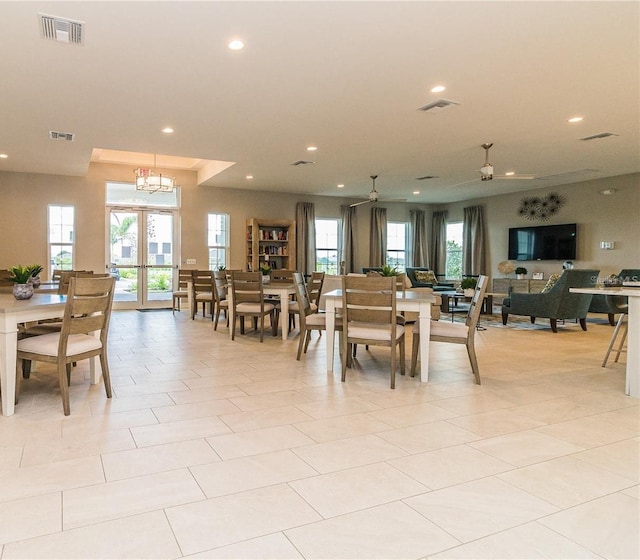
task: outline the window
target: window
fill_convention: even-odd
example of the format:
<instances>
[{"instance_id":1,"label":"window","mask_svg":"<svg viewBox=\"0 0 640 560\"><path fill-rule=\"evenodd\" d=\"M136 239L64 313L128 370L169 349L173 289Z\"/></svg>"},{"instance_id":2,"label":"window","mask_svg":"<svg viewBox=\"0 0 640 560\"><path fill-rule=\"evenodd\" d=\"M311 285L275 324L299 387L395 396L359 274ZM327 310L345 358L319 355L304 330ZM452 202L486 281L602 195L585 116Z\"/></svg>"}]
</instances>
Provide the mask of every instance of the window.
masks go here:
<instances>
[{"instance_id":1,"label":"window","mask_svg":"<svg viewBox=\"0 0 640 560\"><path fill-rule=\"evenodd\" d=\"M401 272L405 272L407 260L407 234L408 230L407 223L387 222L387 247L386 264L397 269Z\"/></svg>"},{"instance_id":2,"label":"window","mask_svg":"<svg viewBox=\"0 0 640 560\"><path fill-rule=\"evenodd\" d=\"M48 232L49 260L49 277L52 277L53 270L73 270L74 258L74 246L75 236L74 231L75 227L74 222L74 206L69 206L48 205Z\"/></svg>"},{"instance_id":3,"label":"window","mask_svg":"<svg viewBox=\"0 0 640 560\"><path fill-rule=\"evenodd\" d=\"M446 279L461 279L462 275L462 259L463 237L463 222L448 223L446 237L447 250L446 257Z\"/></svg>"},{"instance_id":4,"label":"window","mask_svg":"<svg viewBox=\"0 0 640 560\"><path fill-rule=\"evenodd\" d=\"M229 218L228 214L218 213L208 213L208 220L207 239L209 258L209 270L217 270L221 267L226 267L228 261L229 237L228 233L229 229Z\"/></svg>"},{"instance_id":5,"label":"window","mask_svg":"<svg viewBox=\"0 0 640 560\"><path fill-rule=\"evenodd\" d=\"M316 261L315 270L334 275L338 274L338 242L339 220L335 219L315 219L316 248Z\"/></svg>"}]
</instances>

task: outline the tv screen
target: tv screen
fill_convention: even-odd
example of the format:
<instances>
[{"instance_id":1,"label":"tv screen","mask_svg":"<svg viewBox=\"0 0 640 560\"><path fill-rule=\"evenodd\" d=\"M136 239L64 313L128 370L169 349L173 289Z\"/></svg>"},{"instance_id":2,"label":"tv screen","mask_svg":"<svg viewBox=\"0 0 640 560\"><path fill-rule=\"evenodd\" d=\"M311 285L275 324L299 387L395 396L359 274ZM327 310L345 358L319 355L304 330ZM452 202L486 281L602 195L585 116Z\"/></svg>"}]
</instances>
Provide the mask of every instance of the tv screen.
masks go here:
<instances>
[{"instance_id":1,"label":"tv screen","mask_svg":"<svg viewBox=\"0 0 640 560\"><path fill-rule=\"evenodd\" d=\"M510 260L522 261L545 260L571 260L576 259L576 224L568 224L531 227L509 228L508 256Z\"/></svg>"}]
</instances>

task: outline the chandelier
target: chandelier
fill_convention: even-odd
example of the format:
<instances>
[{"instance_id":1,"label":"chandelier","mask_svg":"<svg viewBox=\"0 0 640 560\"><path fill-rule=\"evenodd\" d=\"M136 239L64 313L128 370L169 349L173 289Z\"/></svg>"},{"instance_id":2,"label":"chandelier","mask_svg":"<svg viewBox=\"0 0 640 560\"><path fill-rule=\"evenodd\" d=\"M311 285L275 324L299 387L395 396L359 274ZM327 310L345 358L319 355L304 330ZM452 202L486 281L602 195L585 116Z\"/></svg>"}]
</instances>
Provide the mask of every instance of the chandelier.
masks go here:
<instances>
[{"instance_id":1,"label":"chandelier","mask_svg":"<svg viewBox=\"0 0 640 560\"><path fill-rule=\"evenodd\" d=\"M175 178L164 176L161 174L155 174L156 164L156 155L154 154L154 169L138 168L134 170L136 178L136 190L150 192L150 193L161 192L172 192L175 186Z\"/></svg>"}]
</instances>

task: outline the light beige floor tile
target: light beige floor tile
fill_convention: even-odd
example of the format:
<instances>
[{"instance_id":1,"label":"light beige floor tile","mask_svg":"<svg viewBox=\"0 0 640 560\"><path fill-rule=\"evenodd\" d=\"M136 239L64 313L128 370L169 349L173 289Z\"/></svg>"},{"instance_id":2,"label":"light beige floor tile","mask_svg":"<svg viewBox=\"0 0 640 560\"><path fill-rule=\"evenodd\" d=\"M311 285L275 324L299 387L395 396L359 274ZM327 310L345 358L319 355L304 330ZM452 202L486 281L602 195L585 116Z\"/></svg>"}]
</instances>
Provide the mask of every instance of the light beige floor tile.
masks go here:
<instances>
[{"instance_id":1,"label":"light beige floor tile","mask_svg":"<svg viewBox=\"0 0 640 560\"><path fill-rule=\"evenodd\" d=\"M390 460L389 464L420 482L430 489L437 489L481 478L513 469L513 466L465 445L461 445Z\"/></svg>"},{"instance_id":2,"label":"light beige floor tile","mask_svg":"<svg viewBox=\"0 0 640 560\"><path fill-rule=\"evenodd\" d=\"M640 485L636 485L636 486L626 489L620 492L622 493L638 500L640 500Z\"/></svg>"},{"instance_id":3,"label":"light beige floor tile","mask_svg":"<svg viewBox=\"0 0 640 560\"><path fill-rule=\"evenodd\" d=\"M194 477L208 498L231 494L314 476L318 473L289 450L283 450L269 453L192 467L190 469Z\"/></svg>"},{"instance_id":4,"label":"light beige floor tile","mask_svg":"<svg viewBox=\"0 0 640 560\"><path fill-rule=\"evenodd\" d=\"M132 434L137 445L141 447L188 440L212 436L230 432L229 428L217 417L209 417L196 419L171 422L150 426L135 428L131 429Z\"/></svg>"},{"instance_id":5,"label":"light beige floor tile","mask_svg":"<svg viewBox=\"0 0 640 560\"><path fill-rule=\"evenodd\" d=\"M131 397L154 394L157 393L166 393L184 390L187 388L183 381L177 380L172 381L154 382L143 384L114 388L114 392L117 397Z\"/></svg>"},{"instance_id":6,"label":"light beige floor tile","mask_svg":"<svg viewBox=\"0 0 640 560\"><path fill-rule=\"evenodd\" d=\"M386 424L394 428L398 428L412 426L457 417L457 413L434 405L427 402L401 406L396 406L392 408L387 408L369 413L369 415Z\"/></svg>"},{"instance_id":7,"label":"light beige floor tile","mask_svg":"<svg viewBox=\"0 0 640 560\"><path fill-rule=\"evenodd\" d=\"M378 406L360 397L348 397L346 398L338 398L308 403L298 404L297 407L312 418L319 419L350 415L379 409Z\"/></svg>"},{"instance_id":8,"label":"light beige floor tile","mask_svg":"<svg viewBox=\"0 0 640 560\"><path fill-rule=\"evenodd\" d=\"M296 428L307 435L315 441L320 443L340 439L355 437L361 435L384 431L392 428L389 425L379 421L364 413L335 417L296 423Z\"/></svg>"},{"instance_id":9,"label":"light beige floor tile","mask_svg":"<svg viewBox=\"0 0 640 560\"><path fill-rule=\"evenodd\" d=\"M0 544L12 542L57 532L62 531L62 496L60 492L36 496L13 501L0 503Z\"/></svg>"},{"instance_id":10,"label":"light beige floor tile","mask_svg":"<svg viewBox=\"0 0 640 560\"><path fill-rule=\"evenodd\" d=\"M71 460L16 469L5 469L0 477L0 502L8 501L26 497L57 492L62 490L103 483L104 477L101 461L99 455L85 458Z\"/></svg>"},{"instance_id":11,"label":"light beige floor tile","mask_svg":"<svg viewBox=\"0 0 640 560\"><path fill-rule=\"evenodd\" d=\"M465 429L486 438L537 427L544 426L544 423L514 413L508 409L499 410L466 416L462 416L449 419L450 423Z\"/></svg>"},{"instance_id":12,"label":"light beige floor tile","mask_svg":"<svg viewBox=\"0 0 640 560\"><path fill-rule=\"evenodd\" d=\"M163 472L192 466L220 461L220 457L215 452L205 441L200 439L124 451L104 454L102 458L106 480L111 481Z\"/></svg>"},{"instance_id":13,"label":"light beige floor tile","mask_svg":"<svg viewBox=\"0 0 640 560\"><path fill-rule=\"evenodd\" d=\"M559 509L536 497L494 477L486 478L431 492L405 500L408 505L461 541L468 542L508 528L532 521L554 512Z\"/></svg>"},{"instance_id":14,"label":"light beige floor tile","mask_svg":"<svg viewBox=\"0 0 640 560\"><path fill-rule=\"evenodd\" d=\"M167 509L166 513L183 553L187 555L265 535L300 525L311 523L320 519L317 513L286 485L278 485L233 495L216 498L182 506Z\"/></svg>"},{"instance_id":15,"label":"light beige floor tile","mask_svg":"<svg viewBox=\"0 0 640 560\"><path fill-rule=\"evenodd\" d=\"M476 441L468 444L472 447L516 466L524 466L575 453L583 450L584 448L532 430L525 431Z\"/></svg>"},{"instance_id":16,"label":"light beige floor tile","mask_svg":"<svg viewBox=\"0 0 640 560\"><path fill-rule=\"evenodd\" d=\"M309 402L309 399L296 391L282 391L278 392L259 395L232 397L229 399L243 411L253 411L267 408L298 405L302 403Z\"/></svg>"},{"instance_id":17,"label":"light beige floor tile","mask_svg":"<svg viewBox=\"0 0 640 560\"><path fill-rule=\"evenodd\" d=\"M559 423L548 426L537 428L536 431L540 432L585 448L596 447L608 444L617 441L628 439L634 437L635 433L622 427L616 427L592 417L587 417Z\"/></svg>"},{"instance_id":18,"label":"light beige floor tile","mask_svg":"<svg viewBox=\"0 0 640 560\"><path fill-rule=\"evenodd\" d=\"M233 560L295 560L303 558L287 538L281 533L275 533L267 536L253 539L184 557L190 559Z\"/></svg>"},{"instance_id":19,"label":"light beige floor tile","mask_svg":"<svg viewBox=\"0 0 640 560\"><path fill-rule=\"evenodd\" d=\"M374 464L308 478L292 482L289 484L325 518L352 512L419 494L428 490L425 486L388 465L383 463Z\"/></svg>"},{"instance_id":20,"label":"light beige floor tile","mask_svg":"<svg viewBox=\"0 0 640 560\"><path fill-rule=\"evenodd\" d=\"M291 449L315 443L311 439L293 427L288 426L275 427L206 438L208 442L224 460L226 460L284 449Z\"/></svg>"},{"instance_id":21,"label":"light beige floor tile","mask_svg":"<svg viewBox=\"0 0 640 560\"><path fill-rule=\"evenodd\" d=\"M6 545L3 552L3 559L19 559L32 560L36 558L49 558L87 560L88 558L109 560L134 558L154 560L178 558L181 553L163 512L158 511L71 530Z\"/></svg>"},{"instance_id":22,"label":"light beige floor tile","mask_svg":"<svg viewBox=\"0 0 640 560\"><path fill-rule=\"evenodd\" d=\"M93 415L108 415L126 412L136 410L142 410L157 406L167 406L175 403L166 393L154 393L156 394L143 395L128 397L113 397L100 402L90 402L91 410Z\"/></svg>"},{"instance_id":23,"label":"light beige floor tile","mask_svg":"<svg viewBox=\"0 0 640 560\"><path fill-rule=\"evenodd\" d=\"M558 398L556 399L525 405L513 407L511 411L517 414L522 415L547 424L550 424L593 415L598 411L592 408L577 403L570 398Z\"/></svg>"},{"instance_id":24,"label":"light beige floor tile","mask_svg":"<svg viewBox=\"0 0 640 560\"><path fill-rule=\"evenodd\" d=\"M233 432L238 432L261 429L284 425L294 424L310 420L311 417L296 407L292 406L277 407L257 410L248 412L238 412L221 416L220 418Z\"/></svg>"},{"instance_id":25,"label":"light beige floor tile","mask_svg":"<svg viewBox=\"0 0 640 560\"><path fill-rule=\"evenodd\" d=\"M634 481L620 476L572 457L563 457L514 470L497 476L503 480L512 484L561 508L568 508L619 490L632 486Z\"/></svg>"},{"instance_id":26,"label":"light beige floor tile","mask_svg":"<svg viewBox=\"0 0 640 560\"><path fill-rule=\"evenodd\" d=\"M439 551L457 545L458 541L415 511L400 502L396 502L384 505L310 524L286 531L286 535L306 559L396 559L421 558Z\"/></svg>"},{"instance_id":27,"label":"light beige floor tile","mask_svg":"<svg viewBox=\"0 0 640 560\"><path fill-rule=\"evenodd\" d=\"M633 431L636 436L640 435L640 404L639 406L635 406L594 415L593 418L613 425L617 427L621 427Z\"/></svg>"},{"instance_id":28,"label":"light beige floor tile","mask_svg":"<svg viewBox=\"0 0 640 560\"><path fill-rule=\"evenodd\" d=\"M153 413L161 423L172 422L228 414L239 411L240 410L227 399L214 400L202 402L179 404L175 404L172 406L153 407Z\"/></svg>"},{"instance_id":29,"label":"light beige floor tile","mask_svg":"<svg viewBox=\"0 0 640 560\"><path fill-rule=\"evenodd\" d=\"M204 499L204 495L187 469L171 471L69 490L63 493L63 510L65 530L138 514Z\"/></svg>"},{"instance_id":30,"label":"light beige floor tile","mask_svg":"<svg viewBox=\"0 0 640 560\"><path fill-rule=\"evenodd\" d=\"M605 558L640 558L640 508L637 500L622 493L614 493L552 515L539 521L544 525Z\"/></svg>"},{"instance_id":31,"label":"light beige floor tile","mask_svg":"<svg viewBox=\"0 0 640 560\"><path fill-rule=\"evenodd\" d=\"M22 447L15 445L17 446L0 446L0 471L11 470L19 467L22 454Z\"/></svg>"},{"instance_id":32,"label":"light beige floor tile","mask_svg":"<svg viewBox=\"0 0 640 560\"><path fill-rule=\"evenodd\" d=\"M212 401L234 397L246 396L245 392L233 385L228 386L212 387L195 390L173 391L168 393L174 404L183 404L199 402Z\"/></svg>"},{"instance_id":33,"label":"light beige floor tile","mask_svg":"<svg viewBox=\"0 0 640 560\"><path fill-rule=\"evenodd\" d=\"M293 450L295 454L302 458L320 473L327 473L374 463L406 455L405 451L375 435L367 435L351 438L297 448Z\"/></svg>"},{"instance_id":34,"label":"light beige floor tile","mask_svg":"<svg viewBox=\"0 0 640 560\"><path fill-rule=\"evenodd\" d=\"M213 375L202 377L197 377L183 380L183 382L190 390L195 390L207 388L229 386L236 386L246 394L246 392L240 385L250 383L251 379L245 375L232 370L227 373L220 373L217 375Z\"/></svg>"},{"instance_id":35,"label":"light beige floor tile","mask_svg":"<svg viewBox=\"0 0 640 560\"><path fill-rule=\"evenodd\" d=\"M554 531L542 526L537 522L533 522L500 532L431 556L428 558L443 560L447 559L456 560L493 560L497 559L510 560L559 559L568 560L573 559L577 560L600 559L600 556L580 546L571 540L558 534Z\"/></svg>"},{"instance_id":36,"label":"light beige floor tile","mask_svg":"<svg viewBox=\"0 0 640 560\"><path fill-rule=\"evenodd\" d=\"M453 425L445 421L440 421L427 424L382 432L377 435L383 439L398 447L403 449L410 453L418 453L442 448L469 442L479 439L478 435Z\"/></svg>"},{"instance_id":37,"label":"light beige floor tile","mask_svg":"<svg viewBox=\"0 0 640 560\"><path fill-rule=\"evenodd\" d=\"M454 412L460 415L465 415L476 414L512 407L515 403L502 396L500 396L488 390L471 394L439 400L433 403L434 405Z\"/></svg>"}]
</instances>

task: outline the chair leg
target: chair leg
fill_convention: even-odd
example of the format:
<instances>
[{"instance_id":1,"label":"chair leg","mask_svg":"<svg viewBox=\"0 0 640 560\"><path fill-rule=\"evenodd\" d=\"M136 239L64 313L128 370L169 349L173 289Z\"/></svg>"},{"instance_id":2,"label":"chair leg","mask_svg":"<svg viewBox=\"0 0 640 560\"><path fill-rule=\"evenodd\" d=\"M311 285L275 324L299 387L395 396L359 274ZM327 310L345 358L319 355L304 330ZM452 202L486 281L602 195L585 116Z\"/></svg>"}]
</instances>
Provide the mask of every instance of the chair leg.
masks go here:
<instances>
[{"instance_id":1,"label":"chair leg","mask_svg":"<svg viewBox=\"0 0 640 560\"><path fill-rule=\"evenodd\" d=\"M67 369L66 364L62 363L58 363L58 369L59 387L61 395L63 407L64 415L66 416L70 415L69 388L67 381Z\"/></svg>"},{"instance_id":2,"label":"chair leg","mask_svg":"<svg viewBox=\"0 0 640 560\"><path fill-rule=\"evenodd\" d=\"M611 313L608 313L608 319L609 323L611 326L615 326L616 324L615 318L615 314Z\"/></svg>"},{"instance_id":3,"label":"chair leg","mask_svg":"<svg viewBox=\"0 0 640 560\"><path fill-rule=\"evenodd\" d=\"M419 349L420 341L420 333L413 333L412 350L410 370L410 376L414 378L416 371L417 361Z\"/></svg>"},{"instance_id":4,"label":"chair leg","mask_svg":"<svg viewBox=\"0 0 640 560\"><path fill-rule=\"evenodd\" d=\"M505 313L503 310L502 315L502 323L503 325L507 325L508 315L508 313Z\"/></svg>"},{"instance_id":5,"label":"chair leg","mask_svg":"<svg viewBox=\"0 0 640 560\"><path fill-rule=\"evenodd\" d=\"M391 355L390 362L391 360L390 369L390 388L395 389L396 366L396 354L397 350L396 346L391 346Z\"/></svg>"},{"instance_id":6,"label":"chair leg","mask_svg":"<svg viewBox=\"0 0 640 560\"><path fill-rule=\"evenodd\" d=\"M552 332L557 333L557 319L550 319L550 323L552 331Z\"/></svg>"},{"instance_id":7,"label":"chair leg","mask_svg":"<svg viewBox=\"0 0 640 560\"><path fill-rule=\"evenodd\" d=\"M602 367L606 367L607 362L610 354L614 346L619 332L621 327L624 320L625 314L621 313L611 338L601 366ZM620 348L616 353L620 354ZM620 347L621 348L624 339L624 337ZM615 361L617 362L617 357Z\"/></svg>"},{"instance_id":8,"label":"chair leg","mask_svg":"<svg viewBox=\"0 0 640 560\"><path fill-rule=\"evenodd\" d=\"M474 345L472 340L471 342L466 344L467 351L473 373L474 373L476 384L480 385L481 383L480 375Z\"/></svg>"},{"instance_id":9,"label":"chair leg","mask_svg":"<svg viewBox=\"0 0 640 560\"><path fill-rule=\"evenodd\" d=\"M261 314L260 319L260 343L263 343L264 331L265 314ZM256 316L254 319L254 325L257 327L258 318Z\"/></svg>"},{"instance_id":10,"label":"chair leg","mask_svg":"<svg viewBox=\"0 0 640 560\"><path fill-rule=\"evenodd\" d=\"M100 361L103 379L105 387L105 390L107 398L112 398L112 390L110 376L107 359L106 353L103 352L100 356Z\"/></svg>"},{"instance_id":11,"label":"chair leg","mask_svg":"<svg viewBox=\"0 0 640 560\"><path fill-rule=\"evenodd\" d=\"M579 318L579 323L583 331L587 331L587 327L586 318Z\"/></svg>"},{"instance_id":12,"label":"chair leg","mask_svg":"<svg viewBox=\"0 0 640 560\"><path fill-rule=\"evenodd\" d=\"M628 322L627 324L626 322L625 327L620 344L617 350L616 351L616 356L614 362L617 363L624 346L627 337L628 331Z\"/></svg>"},{"instance_id":13,"label":"chair leg","mask_svg":"<svg viewBox=\"0 0 640 560\"><path fill-rule=\"evenodd\" d=\"M304 336L305 340L304 347L304 353L307 353L308 348L311 338L311 330L307 330ZM302 339L302 334L301 337Z\"/></svg>"},{"instance_id":14,"label":"chair leg","mask_svg":"<svg viewBox=\"0 0 640 560\"><path fill-rule=\"evenodd\" d=\"M403 336L400 341L399 345L400 355L400 369L401 375L405 376L405 370L406 366L405 361L405 336Z\"/></svg>"},{"instance_id":15,"label":"chair leg","mask_svg":"<svg viewBox=\"0 0 640 560\"><path fill-rule=\"evenodd\" d=\"M298 338L298 353L296 357L296 360L300 360L300 356L302 356L302 350L306 336L306 334L307 333L301 332L299 337Z\"/></svg>"},{"instance_id":16,"label":"chair leg","mask_svg":"<svg viewBox=\"0 0 640 560\"><path fill-rule=\"evenodd\" d=\"M26 379L30 377L31 368L33 363L29 360L22 360L22 377Z\"/></svg>"}]
</instances>

